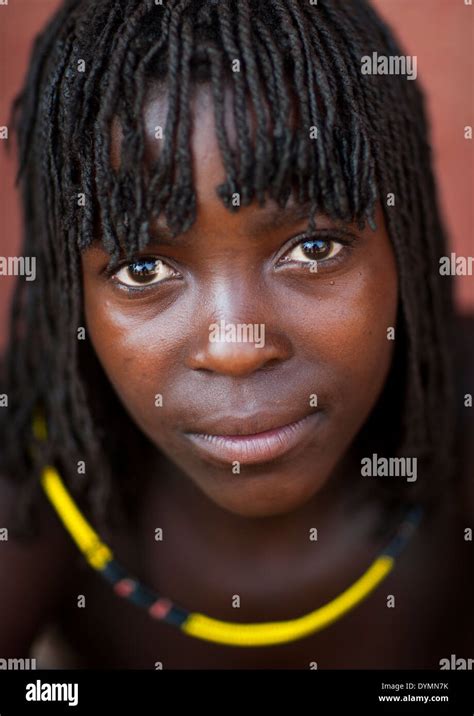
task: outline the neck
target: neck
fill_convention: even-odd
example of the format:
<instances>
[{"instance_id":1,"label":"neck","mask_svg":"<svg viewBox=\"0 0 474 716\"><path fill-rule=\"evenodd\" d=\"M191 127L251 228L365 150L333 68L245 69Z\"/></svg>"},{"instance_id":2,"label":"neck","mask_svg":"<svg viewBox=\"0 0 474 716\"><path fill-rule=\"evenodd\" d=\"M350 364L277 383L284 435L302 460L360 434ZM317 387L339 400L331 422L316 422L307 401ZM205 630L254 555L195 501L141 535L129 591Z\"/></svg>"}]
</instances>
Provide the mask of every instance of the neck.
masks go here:
<instances>
[{"instance_id":1,"label":"neck","mask_svg":"<svg viewBox=\"0 0 474 716\"><path fill-rule=\"evenodd\" d=\"M355 501L348 490L348 471L352 466L351 458L346 458L337 469L326 486L299 508L289 513L258 518L241 516L224 509L212 501L181 471L161 456L156 470L150 470L150 478L142 495L140 514L148 529L166 524L173 534L179 534L188 542L206 545L208 550L224 556L226 560L252 563L257 553L262 560L276 561L280 557L286 559L294 557L301 561L306 554L311 564L315 564L315 544L325 547L317 553L332 560L338 553L354 554L361 549L370 556L383 542L374 543L372 534L380 515L380 508L374 501L355 505Z\"/></svg>"}]
</instances>

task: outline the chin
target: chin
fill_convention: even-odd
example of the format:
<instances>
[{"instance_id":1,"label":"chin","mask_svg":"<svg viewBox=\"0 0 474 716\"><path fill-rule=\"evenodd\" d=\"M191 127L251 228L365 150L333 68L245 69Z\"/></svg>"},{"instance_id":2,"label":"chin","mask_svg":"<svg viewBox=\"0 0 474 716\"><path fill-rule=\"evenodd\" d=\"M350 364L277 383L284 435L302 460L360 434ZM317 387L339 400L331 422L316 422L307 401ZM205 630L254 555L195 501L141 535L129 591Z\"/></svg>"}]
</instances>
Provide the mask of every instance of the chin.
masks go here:
<instances>
[{"instance_id":1,"label":"chin","mask_svg":"<svg viewBox=\"0 0 474 716\"><path fill-rule=\"evenodd\" d=\"M246 518L262 518L288 514L304 506L322 487L326 480L313 484L297 484L297 478L285 477L287 478L267 476L252 477L237 475L231 476L236 480L241 481L217 490L198 486L201 490L214 504L232 514ZM226 480L232 479L226 476Z\"/></svg>"}]
</instances>

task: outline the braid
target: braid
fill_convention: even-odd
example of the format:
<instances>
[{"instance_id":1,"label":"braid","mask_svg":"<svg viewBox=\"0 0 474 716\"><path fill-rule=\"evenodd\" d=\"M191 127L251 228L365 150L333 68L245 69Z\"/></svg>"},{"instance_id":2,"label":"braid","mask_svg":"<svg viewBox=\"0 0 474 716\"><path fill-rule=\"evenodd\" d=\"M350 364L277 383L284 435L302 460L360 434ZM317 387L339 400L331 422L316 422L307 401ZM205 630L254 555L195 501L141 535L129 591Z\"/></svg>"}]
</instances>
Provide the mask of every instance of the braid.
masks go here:
<instances>
[{"instance_id":1,"label":"braid","mask_svg":"<svg viewBox=\"0 0 474 716\"><path fill-rule=\"evenodd\" d=\"M241 201L244 206L251 203L253 196L253 155L250 140L250 132L248 124L245 85L245 79L239 67L239 71L233 72L235 94L234 95L234 107L238 141L239 170L238 177ZM233 63L236 59L240 62L240 51L234 36L234 25L230 7L228 3L221 3L217 6L223 45L228 57L228 62Z\"/></svg>"}]
</instances>

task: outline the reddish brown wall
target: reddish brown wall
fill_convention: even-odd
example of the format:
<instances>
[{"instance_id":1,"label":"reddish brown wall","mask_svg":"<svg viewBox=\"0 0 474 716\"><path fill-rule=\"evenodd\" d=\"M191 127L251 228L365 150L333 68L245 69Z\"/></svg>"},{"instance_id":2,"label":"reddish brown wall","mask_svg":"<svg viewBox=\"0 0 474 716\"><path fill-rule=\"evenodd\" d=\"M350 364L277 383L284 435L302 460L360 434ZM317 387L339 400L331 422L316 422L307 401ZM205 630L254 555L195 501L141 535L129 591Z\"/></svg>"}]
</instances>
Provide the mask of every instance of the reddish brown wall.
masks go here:
<instances>
[{"instance_id":1,"label":"reddish brown wall","mask_svg":"<svg viewBox=\"0 0 474 716\"><path fill-rule=\"evenodd\" d=\"M433 126L433 138L442 205L454 250L462 255L473 255L473 186L472 143L463 139L463 127L473 123L472 108L473 67L472 58L472 27L474 7L464 5L463 0L373 0L375 4L396 30L408 53L418 55L418 73L427 90ZM59 0L9 0L9 5L0 5L0 125L7 125L9 106L12 98L20 87L33 37L57 5ZM14 163L0 151L0 256L16 255L21 235L17 196L13 187ZM6 309L14 278L1 277L0 282L0 349L6 338ZM464 308L474 309L474 281L472 277L458 278L457 289L459 303Z\"/></svg>"}]
</instances>

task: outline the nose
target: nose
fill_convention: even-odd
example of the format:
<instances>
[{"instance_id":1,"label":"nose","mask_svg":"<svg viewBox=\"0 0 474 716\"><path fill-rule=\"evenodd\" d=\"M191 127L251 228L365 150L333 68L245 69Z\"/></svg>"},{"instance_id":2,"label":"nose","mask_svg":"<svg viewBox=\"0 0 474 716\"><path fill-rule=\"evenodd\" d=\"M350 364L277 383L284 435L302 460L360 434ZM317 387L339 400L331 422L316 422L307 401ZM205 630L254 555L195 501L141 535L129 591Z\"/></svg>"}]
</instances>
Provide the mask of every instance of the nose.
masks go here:
<instances>
[{"instance_id":1,"label":"nose","mask_svg":"<svg viewBox=\"0 0 474 716\"><path fill-rule=\"evenodd\" d=\"M246 377L259 370L272 367L289 359L292 354L292 348L290 340L281 332L263 322L259 323L238 322L221 319L208 324L207 329L202 331L199 342L189 355L187 365L194 370L202 370L232 377Z\"/></svg>"}]
</instances>

